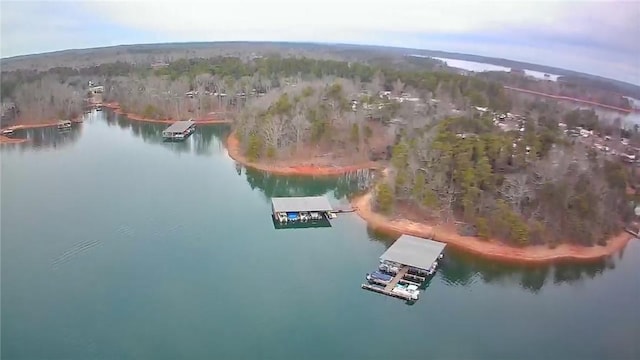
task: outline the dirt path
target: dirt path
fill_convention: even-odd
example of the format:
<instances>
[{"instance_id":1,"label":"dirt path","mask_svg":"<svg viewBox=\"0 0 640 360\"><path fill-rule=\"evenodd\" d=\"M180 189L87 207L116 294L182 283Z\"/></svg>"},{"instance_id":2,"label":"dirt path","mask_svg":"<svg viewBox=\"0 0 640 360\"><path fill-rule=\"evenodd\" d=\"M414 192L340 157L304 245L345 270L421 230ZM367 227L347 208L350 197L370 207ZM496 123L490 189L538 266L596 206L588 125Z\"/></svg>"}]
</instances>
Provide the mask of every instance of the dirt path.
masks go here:
<instances>
[{"instance_id":1,"label":"dirt path","mask_svg":"<svg viewBox=\"0 0 640 360\"><path fill-rule=\"evenodd\" d=\"M526 93L538 96L546 97L551 98L558 100L563 100L591 105L608 109L621 112L630 113L635 110L628 108L624 108L600 103L588 100L570 97L558 95L549 94L535 91L507 86L504 86L504 88L509 90Z\"/></svg>"},{"instance_id":2,"label":"dirt path","mask_svg":"<svg viewBox=\"0 0 640 360\"><path fill-rule=\"evenodd\" d=\"M438 241L444 242L459 249L473 253L484 257L502 261L520 263L547 263L561 261L587 261L599 259L613 254L623 249L632 236L623 232L609 239L606 246L583 247L575 245L563 244L553 248L542 246L531 246L520 248L509 246L494 240L482 240L476 237L458 235L454 227L419 223L404 219L391 219L381 214L374 212L371 205L372 194L368 193L353 200L352 205L358 214L362 218L373 228L388 232L401 233L422 237L432 238Z\"/></svg>"},{"instance_id":3,"label":"dirt path","mask_svg":"<svg viewBox=\"0 0 640 360\"><path fill-rule=\"evenodd\" d=\"M116 113L125 116L130 120L147 122L154 123L171 124L177 121L177 120L169 118L165 119L153 119L147 118L141 115L133 113L129 113L122 111L118 103L104 103L103 106L104 107L111 109ZM231 120L221 119L212 116L208 117L196 118L192 120L199 125L227 124L231 124Z\"/></svg>"},{"instance_id":4,"label":"dirt path","mask_svg":"<svg viewBox=\"0 0 640 360\"><path fill-rule=\"evenodd\" d=\"M257 163L249 161L242 153L241 145L233 131L227 138L227 149L230 157L239 163L249 167L279 175L293 175L316 176L339 175L363 169L377 168L377 164L373 162L367 162L345 166L323 166L295 164L277 163L270 164L266 163Z\"/></svg>"}]
</instances>

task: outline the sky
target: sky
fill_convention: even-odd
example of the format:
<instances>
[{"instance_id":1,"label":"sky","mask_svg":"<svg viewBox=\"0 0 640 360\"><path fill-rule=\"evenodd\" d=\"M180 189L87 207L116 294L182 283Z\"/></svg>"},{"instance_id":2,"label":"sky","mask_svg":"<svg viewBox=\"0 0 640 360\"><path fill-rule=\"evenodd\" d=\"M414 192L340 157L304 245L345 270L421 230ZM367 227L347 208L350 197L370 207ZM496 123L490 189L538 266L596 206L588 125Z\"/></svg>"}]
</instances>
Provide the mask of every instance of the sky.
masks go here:
<instances>
[{"instance_id":1,"label":"sky","mask_svg":"<svg viewBox=\"0 0 640 360\"><path fill-rule=\"evenodd\" d=\"M457 52L510 59L552 66L589 73L640 85L640 0L611 1L511 0L445 0L441 1L415 0L294 0L128 1L0 1L0 57L6 57L75 48L86 48L126 44L203 41L289 41L343 43L394 46Z\"/></svg>"}]
</instances>

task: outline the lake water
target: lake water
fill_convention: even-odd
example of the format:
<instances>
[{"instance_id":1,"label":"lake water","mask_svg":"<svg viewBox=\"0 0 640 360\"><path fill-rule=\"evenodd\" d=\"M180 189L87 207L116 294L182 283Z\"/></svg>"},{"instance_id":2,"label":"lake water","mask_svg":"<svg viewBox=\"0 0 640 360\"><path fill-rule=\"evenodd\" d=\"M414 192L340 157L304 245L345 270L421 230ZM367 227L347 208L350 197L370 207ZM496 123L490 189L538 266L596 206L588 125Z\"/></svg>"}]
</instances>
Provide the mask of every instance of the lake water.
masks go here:
<instances>
[{"instance_id":1,"label":"lake water","mask_svg":"<svg viewBox=\"0 0 640 360\"><path fill-rule=\"evenodd\" d=\"M502 66L485 63L470 61L437 57L431 57L444 62L450 67L476 72L495 71L501 71L510 72L511 68ZM559 75L551 74L527 69L523 69L526 75L539 79L557 81ZM425 57L418 55L411 55L418 57Z\"/></svg>"},{"instance_id":2,"label":"lake water","mask_svg":"<svg viewBox=\"0 0 640 360\"><path fill-rule=\"evenodd\" d=\"M52 129L23 131L32 142L1 147L1 209L2 359L391 359L628 359L640 357L640 241L634 239L622 253L591 265L536 266L506 266L447 250L445 262L415 305L360 289L365 274L377 266L377 258L394 240L370 230L355 214L340 215L329 228L275 230L270 215L270 196L327 194L335 204L347 201L344 196L367 184L368 177L363 173L325 180L270 176L235 165L223 146L225 127L201 127L184 143L162 143L160 133L165 126L130 122L104 112L91 114L86 122L64 135Z\"/></svg>"}]
</instances>

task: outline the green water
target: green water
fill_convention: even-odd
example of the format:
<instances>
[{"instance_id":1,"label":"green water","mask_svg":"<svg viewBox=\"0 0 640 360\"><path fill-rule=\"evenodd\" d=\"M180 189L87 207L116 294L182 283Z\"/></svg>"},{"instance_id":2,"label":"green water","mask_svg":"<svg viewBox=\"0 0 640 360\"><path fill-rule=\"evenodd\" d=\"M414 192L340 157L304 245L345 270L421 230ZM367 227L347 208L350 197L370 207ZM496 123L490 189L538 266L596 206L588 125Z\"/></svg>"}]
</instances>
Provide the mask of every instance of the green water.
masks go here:
<instances>
[{"instance_id":1,"label":"green water","mask_svg":"<svg viewBox=\"0 0 640 360\"><path fill-rule=\"evenodd\" d=\"M31 138L29 143L1 147L1 321L2 359L254 359L628 359L640 357L640 241L634 239L622 253L590 266L526 267L504 266L447 250L447 260L415 305L360 289L365 273L375 268L379 256L393 240L371 231L355 214L343 214L327 228L275 230L270 215L269 196L327 194L335 205L346 201L345 195L367 184L367 174L353 174L337 179L312 180L271 176L239 167L227 156L222 140L228 129L221 127L201 127L186 143L164 143L159 139L163 125L132 123L105 113L92 113L84 124L62 135L56 129L23 131L20 135Z\"/></svg>"}]
</instances>

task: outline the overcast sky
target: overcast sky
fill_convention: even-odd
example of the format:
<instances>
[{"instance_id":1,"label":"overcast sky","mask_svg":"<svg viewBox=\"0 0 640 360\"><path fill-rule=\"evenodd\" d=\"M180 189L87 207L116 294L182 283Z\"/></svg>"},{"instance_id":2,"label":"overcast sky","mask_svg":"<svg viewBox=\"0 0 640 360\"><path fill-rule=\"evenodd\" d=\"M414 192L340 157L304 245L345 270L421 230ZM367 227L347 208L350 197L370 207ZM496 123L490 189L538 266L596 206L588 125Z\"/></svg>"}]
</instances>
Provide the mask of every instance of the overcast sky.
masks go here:
<instances>
[{"instance_id":1,"label":"overcast sky","mask_svg":"<svg viewBox=\"0 0 640 360\"><path fill-rule=\"evenodd\" d=\"M9 1L1 0L0 55L5 57L73 48L84 48L124 44L189 41L221 41L236 40L332 42L410 47L492 56L566 68L640 84L640 0L614 1L517 1L445 0L436 2L408 0L307 0L275 0L175 1L171 2L155 1Z\"/></svg>"}]
</instances>

